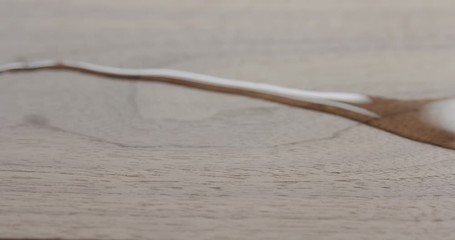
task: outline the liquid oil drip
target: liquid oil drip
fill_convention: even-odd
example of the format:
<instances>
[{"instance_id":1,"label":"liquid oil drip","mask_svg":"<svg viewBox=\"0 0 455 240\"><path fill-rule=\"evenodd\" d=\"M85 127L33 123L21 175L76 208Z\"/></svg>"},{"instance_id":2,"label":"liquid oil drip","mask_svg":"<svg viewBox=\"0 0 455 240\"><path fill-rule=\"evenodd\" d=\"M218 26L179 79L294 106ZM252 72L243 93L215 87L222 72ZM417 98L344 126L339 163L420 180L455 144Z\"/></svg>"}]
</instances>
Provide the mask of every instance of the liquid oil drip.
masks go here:
<instances>
[{"instance_id":1,"label":"liquid oil drip","mask_svg":"<svg viewBox=\"0 0 455 240\"><path fill-rule=\"evenodd\" d=\"M311 91L289 88L266 84L235 80L176 70L164 69L128 69L97 65L85 62L45 60L33 62L18 62L0 65L0 73L37 70L41 69L73 71L117 79L161 82L225 93L247 96L327 113L345 117L406 138L455 150L455 98L408 100L390 99L354 93L324 92Z\"/></svg>"}]
</instances>

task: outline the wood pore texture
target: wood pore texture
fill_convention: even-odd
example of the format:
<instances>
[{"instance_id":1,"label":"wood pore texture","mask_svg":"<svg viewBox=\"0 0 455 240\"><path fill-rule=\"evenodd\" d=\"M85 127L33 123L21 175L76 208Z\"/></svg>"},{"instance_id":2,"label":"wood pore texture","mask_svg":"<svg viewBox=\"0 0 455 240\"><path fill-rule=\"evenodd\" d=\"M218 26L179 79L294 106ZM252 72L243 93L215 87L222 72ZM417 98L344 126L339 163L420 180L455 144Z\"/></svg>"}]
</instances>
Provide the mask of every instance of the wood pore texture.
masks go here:
<instances>
[{"instance_id":1,"label":"wood pore texture","mask_svg":"<svg viewBox=\"0 0 455 240\"><path fill-rule=\"evenodd\" d=\"M455 151L412 141L340 117L244 97L215 93L158 83L113 80L70 72L41 71L0 75L0 238L123 239L453 239L455 235ZM121 1L78 0L30 1L2 0L0 4L0 63L22 60L69 59L129 68L171 68L231 78L314 90L356 92L403 99L442 97L455 95L455 2L450 0L307 0L283 1L237 0L215 1L207 0Z\"/></svg>"}]
</instances>

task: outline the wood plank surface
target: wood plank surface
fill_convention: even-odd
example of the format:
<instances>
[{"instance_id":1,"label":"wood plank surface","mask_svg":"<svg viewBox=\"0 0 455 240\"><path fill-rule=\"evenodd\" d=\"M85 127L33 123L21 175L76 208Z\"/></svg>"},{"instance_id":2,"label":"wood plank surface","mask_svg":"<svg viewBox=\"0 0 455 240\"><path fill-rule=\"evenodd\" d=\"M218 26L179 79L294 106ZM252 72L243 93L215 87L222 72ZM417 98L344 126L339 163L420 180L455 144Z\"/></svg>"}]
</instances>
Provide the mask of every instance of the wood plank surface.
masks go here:
<instances>
[{"instance_id":1,"label":"wood plank surface","mask_svg":"<svg viewBox=\"0 0 455 240\"><path fill-rule=\"evenodd\" d=\"M339 117L244 97L209 92L159 83L120 81L68 72L42 71L0 75L0 237L26 238L167 239L451 239L455 237L455 151L412 141ZM375 0L277 1L241 0L209 1L205 0L127 1L87 0L59 1L55 0L29 1L3 0L0 4L0 64L18 60L69 59L128 68L171 68L231 78L313 90L357 92L404 99L455 96L455 2L447 0Z\"/></svg>"}]
</instances>

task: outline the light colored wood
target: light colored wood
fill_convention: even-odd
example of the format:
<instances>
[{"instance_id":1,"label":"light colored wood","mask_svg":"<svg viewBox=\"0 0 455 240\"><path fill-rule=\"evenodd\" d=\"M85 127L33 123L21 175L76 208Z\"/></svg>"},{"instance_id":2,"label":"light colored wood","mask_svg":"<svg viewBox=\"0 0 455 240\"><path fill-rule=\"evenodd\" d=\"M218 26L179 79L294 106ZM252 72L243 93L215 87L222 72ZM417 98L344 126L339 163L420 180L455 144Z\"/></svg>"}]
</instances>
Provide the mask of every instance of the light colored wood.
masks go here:
<instances>
[{"instance_id":1,"label":"light colored wood","mask_svg":"<svg viewBox=\"0 0 455 240\"><path fill-rule=\"evenodd\" d=\"M454 186L455 151L411 141L338 117L243 97L224 95L157 83L141 83L114 81L73 73L59 72L38 72L0 75L0 237L36 237L130 239L137 238L164 239L441 239L452 239L455 214ZM0 1L1 63L50 58L74 59L122 67L166 67L220 76L308 89L358 92L407 99L419 97L429 98L455 95L454 36L453 28L455 4L451 1L372 1L249 1L214 1Z\"/></svg>"}]
</instances>

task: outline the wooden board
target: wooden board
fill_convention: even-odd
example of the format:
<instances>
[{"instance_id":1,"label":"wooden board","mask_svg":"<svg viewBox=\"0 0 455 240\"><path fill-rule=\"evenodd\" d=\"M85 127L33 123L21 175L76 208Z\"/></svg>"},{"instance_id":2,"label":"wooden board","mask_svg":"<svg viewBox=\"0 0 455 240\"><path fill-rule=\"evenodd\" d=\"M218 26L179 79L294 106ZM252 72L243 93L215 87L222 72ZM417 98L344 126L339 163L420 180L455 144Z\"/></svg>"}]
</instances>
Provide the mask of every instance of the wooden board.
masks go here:
<instances>
[{"instance_id":1,"label":"wooden board","mask_svg":"<svg viewBox=\"0 0 455 240\"><path fill-rule=\"evenodd\" d=\"M455 236L455 151L411 141L338 117L243 97L219 94L158 83L118 81L73 73L42 71L0 75L0 236L18 238L184 239L448 239ZM121 67L142 68L171 68L251 81L315 90L345 91L400 98L455 96L455 34L453 30L455 3L449 0L275 1L195 1L17 1L0 1L0 64L18 60L71 59Z\"/></svg>"}]
</instances>

